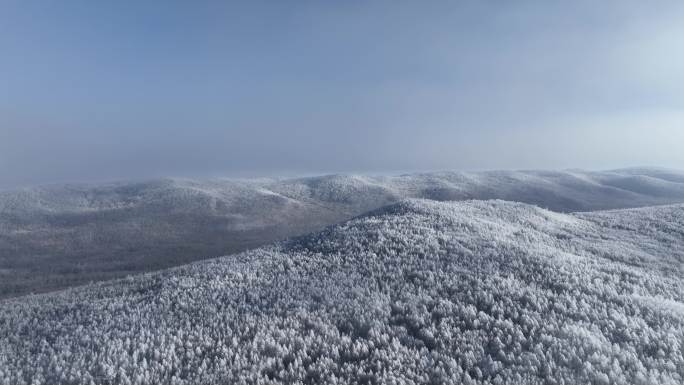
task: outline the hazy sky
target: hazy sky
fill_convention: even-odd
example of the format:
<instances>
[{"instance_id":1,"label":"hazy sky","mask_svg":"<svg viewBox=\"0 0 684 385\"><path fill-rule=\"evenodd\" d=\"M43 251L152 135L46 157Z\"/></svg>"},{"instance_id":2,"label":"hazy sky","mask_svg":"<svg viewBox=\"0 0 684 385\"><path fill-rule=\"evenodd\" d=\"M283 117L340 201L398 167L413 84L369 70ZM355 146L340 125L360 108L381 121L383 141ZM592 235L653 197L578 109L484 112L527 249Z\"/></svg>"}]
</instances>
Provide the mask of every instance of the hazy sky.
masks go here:
<instances>
[{"instance_id":1,"label":"hazy sky","mask_svg":"<svg viewBox=\"0 0 684 385\"><path fill-rule=\"evenodd\" d=\"M0 2L0 187L55 182L162 176L251 175L333 172L381 172L391 170L550 168L610 168L644 165L684 168L684 2L680 1L220 1L52 1L8 0Z\"/></svg>"}]
</instances>

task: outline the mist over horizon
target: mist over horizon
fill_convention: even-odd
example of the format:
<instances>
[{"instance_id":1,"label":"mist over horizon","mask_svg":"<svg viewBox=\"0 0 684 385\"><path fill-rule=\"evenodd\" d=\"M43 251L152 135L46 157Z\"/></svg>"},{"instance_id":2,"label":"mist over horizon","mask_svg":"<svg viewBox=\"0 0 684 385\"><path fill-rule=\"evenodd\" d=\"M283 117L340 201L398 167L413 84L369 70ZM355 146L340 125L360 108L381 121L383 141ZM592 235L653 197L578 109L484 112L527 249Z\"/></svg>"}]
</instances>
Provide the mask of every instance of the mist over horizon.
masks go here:
<instances>
[{"instance_id":1,"label":"mist over horizon","mask_svg":"<svg viewBox=\"0 0 684 385\"><path fill-rule=\"evenodd\" d=\"M24 189L57 187L64 186L100 186L118 184L142 183L160 180L189 180L200 181L221 180L230 181L271 179L278 180L290 180L306 178L313 178L338 175L342 176L395 177L405 175L437 175L445 173L461 173L474 174L490 172L578 172L604 172L628 170L649 170L679 173L684 173L684 169L679 169L670 167L650 166L636 165L638 166L601 168L596 169L571 167L559 169L549 168L493 169L421 169L405 170L351 171L345 170L297 171L248 172L244 171L229 173L205 173L166 175L162 174L154 175L129 176L83 179L57 179L31 183L8 185L0 184L0 192L5 191L9 192Z\"/></svg>"},{"instance_id":2,"label":"mist over horizon","mask_svg":"<svg viewBox=\"0 0 684 385\"><path fill-rule=\"evenodd\" d=\"M670 0L653 5L635 1L580 2L445 2L287 2L121 2L103 4L79 1L56 3L9 1L0 6L0 47L4 54L0 72L0 188L67 182L90 182L176 176L198 177L211 176L245 177L301 174L410 172L443 170L580 169L601 170L640 166L684 169L684 110L681 42L684 38L684 4Z\"/></svg>"}]
</instances>

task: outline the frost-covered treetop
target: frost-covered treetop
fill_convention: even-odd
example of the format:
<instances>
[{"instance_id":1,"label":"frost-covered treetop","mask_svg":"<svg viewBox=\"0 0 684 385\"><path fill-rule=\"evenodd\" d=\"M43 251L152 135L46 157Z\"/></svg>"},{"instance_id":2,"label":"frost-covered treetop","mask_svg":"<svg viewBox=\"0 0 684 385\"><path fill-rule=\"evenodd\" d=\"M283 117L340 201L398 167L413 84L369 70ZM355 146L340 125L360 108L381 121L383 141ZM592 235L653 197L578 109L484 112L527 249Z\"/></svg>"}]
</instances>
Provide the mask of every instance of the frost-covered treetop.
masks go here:
<instances>
[{"instance_id":1,"label":"frost-covered treetop","mask_svg":"<svg viewBox=\"0 0 684 385\"><path fill-rule=\"evenodd\" d=\"M265 248L163 271L46 295L25 297L0 303L0 384L426 384L680 384L684 382L684 205L571 215L559 214L523 204L500 201L468 201L455 204L410 199L315 234L282 242Z\"/></svg>"},{"instance_id":2,"label":"frost-covered treetop","mask_svg":"<svg viewBox=\"0 0 684 385\"><path fill-rule=\"evenodd\" d=\"M598 172L576 170L554 171L511 171L423 173L389 176L331 175L298 178L230 179L215 178L199 179L178 178L83 185L56 185L0 192L0 298L15 297L34 292L45 292L125 276L129 274L158 270L212 257L241 252L295 236L311 233L405 199L425 199L451 201L500 199L532 204L558 212L571 212L629 208L684 203L684 172L660 169L624 169Z\"/></svg>"}]
</instances>

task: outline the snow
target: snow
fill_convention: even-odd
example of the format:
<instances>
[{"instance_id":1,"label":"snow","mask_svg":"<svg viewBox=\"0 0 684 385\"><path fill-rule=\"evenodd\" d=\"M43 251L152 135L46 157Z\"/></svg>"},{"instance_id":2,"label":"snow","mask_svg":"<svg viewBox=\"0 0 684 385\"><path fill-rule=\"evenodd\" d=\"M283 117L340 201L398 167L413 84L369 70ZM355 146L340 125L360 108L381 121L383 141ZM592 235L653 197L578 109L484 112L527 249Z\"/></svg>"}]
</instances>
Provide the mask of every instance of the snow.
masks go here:
<instances>
[{"instance_id":1,"label":"snow","mask_svg":"<svg viewBox=\"0 0 684 385\"><path fill-rule=\"evenodd\" d=\"M684 205L572 214L555 213L528 204L499 201L439 202L407 199L322 231L239 254L56 293L7 300L0 304L0 384L58 383L63 384L112 383L123 384L288 384L292 383L397 384L681 384L684 380L684 320L681 311L684 305Z\"/></svg>"},{"instance_id":2,"label":"snow","mask_svg":"<svg viewBox=\"0 0 684 385\"><path fill-rule=\"evenodd\" d=\"M53 290L140 272L158 270L201 259L239 252L293 236L303 235L336 224L407 198L421 198L442 201L461 201L471 199L501 199L532 204L559 212L588 211L684 203L684 173L670 170L641 168L598 172L582 171L522 171L446 172L383 176L334 175L289 179L204 179L174 178L145 181L82 185L58 185L0 192L0 269L13 270L8 278L0 281L0 298Z\"/></svg>"}]
</instances>

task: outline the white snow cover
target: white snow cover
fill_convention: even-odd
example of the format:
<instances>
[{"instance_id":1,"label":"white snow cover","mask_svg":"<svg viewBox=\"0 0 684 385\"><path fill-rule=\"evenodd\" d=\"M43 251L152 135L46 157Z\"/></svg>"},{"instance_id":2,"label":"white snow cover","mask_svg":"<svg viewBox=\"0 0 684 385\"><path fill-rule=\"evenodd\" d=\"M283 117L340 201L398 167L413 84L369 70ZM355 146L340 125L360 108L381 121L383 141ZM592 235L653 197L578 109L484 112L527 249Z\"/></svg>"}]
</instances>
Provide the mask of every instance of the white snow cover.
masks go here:
<instances>
[{"instance_id":1,"label":"white snow cover","mask_svg":"<svg viewBox=\"0 0 684 385\"><path fill-rule=\"evenodd\" d=\"M561 212L589 211L684 203L684 172L661 169L624 169L596 172L575 170L549 171L446 172L383 176L332 175L292 179L172 179L87 185L59 185L15 191L0 191L0 299L48 291L177 266L210 257L237 253L291 237L310 233L405 199L416 198L450 201L499 199L527 203Z\"/></svg>"},{"instance_id":2,"label":"white snow cover","mask_svg":"<svg viewBox=\"0 0 684 385\"><path fill-rule=\"evenodd\" d=\"M0 384L388 384L680 384L684 382L684 266L684 205L568 215L555 213L525 204L500 201L471 201L451 203L409 199L318 233L247 252L145 275L49 294L0 302Z\"/></svg>"}]
</instances>

